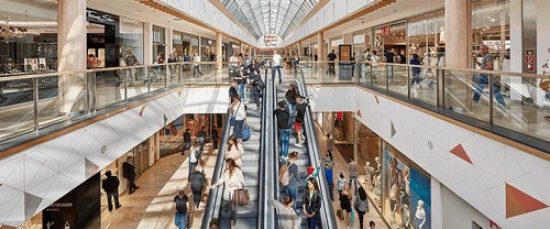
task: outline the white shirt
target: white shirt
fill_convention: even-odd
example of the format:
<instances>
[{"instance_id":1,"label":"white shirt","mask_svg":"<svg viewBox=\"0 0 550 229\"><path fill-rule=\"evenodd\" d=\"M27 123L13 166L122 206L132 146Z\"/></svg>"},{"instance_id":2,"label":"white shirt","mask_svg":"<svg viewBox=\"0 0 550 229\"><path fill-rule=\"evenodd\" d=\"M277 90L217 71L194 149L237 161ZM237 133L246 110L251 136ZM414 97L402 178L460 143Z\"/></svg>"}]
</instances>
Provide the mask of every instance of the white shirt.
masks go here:
<instances>
[{"instance_id":1,"label":"white shirt","mask_svg":"<svg viewBox=\"0 0 550 229\"><path fill-rule=\"evenodd\" d=\"M239 103L235 103L233 107L234 109L233 114L235 118L235 120L240 121L245 119L246 117L245 105L240 102Z\"/></svg>"},{"instance_id":2,"label":"white shirt","mask_svg":"<svg viewBox=\"0 0 550 229\"><path fill-rule=\"evenodd\" d=\"M201 61L201 57L198 55L193 58L193 62L197 62L197 63L193 64L196 66L198 66L198 63L199 62Z\"/></svg>"},{"instance_id":3,"label":"white shirt","mask_svg":"<svg viewBox=\"0 0 550 229\"><path fill-rule=\"evenodd\" d=\"M233 145L230 151L228 150L226 154L226 158L233 158L238 166L241 167L242 167L242 155L244 154L244 150L242 144L240 143L238 143Z\"/></svg>"},{"instance_id":4,"label":"white shirt","mask_svg":"<svg viewBox=\"0 0 550 229\"><path fill-rule=\"evenodd\" d=\"M275 54L273 57L273 66L281 66L281 61L282 57L279 54Z\"/></svg>"},{"instance_id":5,"label":"white shirt","mask_svg":"<svg viewBox=\"0 0 550 229\"><path fill-rule=\"evenodd\" d=\"M233 56L230 57L230 62L231 62L230 66L235 66L235 67L237 66L239 61L237 57Z\"/></svg>"},{"instance_id":6,"label":"white shirt","mask_svg":"<svg viewBox=\"0 0 550 229\"><path fill-rule=\"evenodd\" d=\"M235 168L234 173L233 171L233 176L229 177L229 171L226 170L220 179L216 184L220 184L224 183L225 187L223 195L224 200L231 200L232 195L234 190L243 187L244 183L244 176L242 172L239 168Z\"/></svg>"}]
</instances>

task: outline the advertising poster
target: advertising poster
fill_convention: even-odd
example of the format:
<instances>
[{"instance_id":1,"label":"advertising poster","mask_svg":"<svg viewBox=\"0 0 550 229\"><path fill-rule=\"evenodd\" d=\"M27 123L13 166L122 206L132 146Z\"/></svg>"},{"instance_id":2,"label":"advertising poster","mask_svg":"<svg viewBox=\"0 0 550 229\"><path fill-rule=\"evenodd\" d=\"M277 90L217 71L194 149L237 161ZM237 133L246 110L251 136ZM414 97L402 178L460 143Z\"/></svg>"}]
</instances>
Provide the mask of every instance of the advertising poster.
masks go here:
<instances>
[{"instance_id":1,"label":"advertising poster","mask_svg":"<svg viewBox=\"0 0 550 229\"><path fill-rule=\"evenodd\" d=\"M422 174L421 172L415 169L410 169L410 197L411 204L410 208L411 218L414 222L415 229L427 229L431 228L430 222L431 204L431 186L430 179Z\"/></svg>"}]
</instances>

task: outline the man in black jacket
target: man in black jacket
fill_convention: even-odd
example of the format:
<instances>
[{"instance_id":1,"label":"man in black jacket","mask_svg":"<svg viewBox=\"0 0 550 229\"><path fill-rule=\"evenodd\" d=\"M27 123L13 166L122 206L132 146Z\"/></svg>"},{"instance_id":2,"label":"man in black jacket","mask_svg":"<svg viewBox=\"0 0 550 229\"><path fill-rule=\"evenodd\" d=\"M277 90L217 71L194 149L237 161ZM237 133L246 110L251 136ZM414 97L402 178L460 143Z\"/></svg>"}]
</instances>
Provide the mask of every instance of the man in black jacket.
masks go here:
<instances>
[{"instance_id":1,"label":"man in black jacket","mask_svg":"<svg viewBox=\"0 0 550 229\"><path fill-rule=\"evenodd\" d=\"M113 206L112 205L112 199L114 196L114 198L116 209L120 208L121 206L119 202L119 195L118 188L120 184L119 180L116 176L112 176L112 175L111 171L107 171L106 170L105 175L107 177L102 183L102 187L107 194L108 199L108 207L109 211L112 211Z\"/></svg>"},{"instance_id":2,"label":"man in black jacket","mask_svg":"<svg viewBox=\"0 0 550 229\"><path fill-rule=\"evenodd\" d=\"M131 163L132 159L132 157L128 157L127 161L123 163L123 167L122 165L123 171L123 177L127 179L129 183L129 195L130 195L134 192L140 187L134 184L136 174L135 171L135 166Z\"/></svg>"},{"instance_id":3,"label":"man in black jacket","mask_svg":"<svg viewBox=\"0 0 550 229\"><path fill-rule=\"evenodd\" d=\"M211 132L211 139L212 137L213 145L214 149L218 149L219 139L219 134L218 130L216 126L214 126Z\"/></svg>"},{"instance_id":4,"label":"man in black jacket","mask_svg":"<svg viewBox=\"0 0 550 229\"><path fill-rule=\"evenodd\" d=\"M186 150L190 148L191 144L191 136L189 132L189 131L188 127L185 131L184 135L183 133L184 146L183 146L181 154L184 155Z\"/></svg>"},{"instance_id":5,"label":"man in black jacket","mask_svg":"<svg viewBox=\"0 0 550 229\"><path fill-rule=\"evenodd\" d=\"M199 152L202 153L203 151L204 146L207 136L207 134L205 130L204 131L204 127L202 127L200 131L199 131L197 135L197 139L200 145Z\"/></svg>"},{"instance_id":6,"label":"man in black jacket","mask_svg":"<svg viewBox=\"0 0 550 229\"><path fill-rule=\"evenodd\" d=\"M281 140L281 155L284 161L288 159L288 152L290 137L290 133L289 114L284 108L286 103L285 101L282 101L278 102L278 108L274 111L274 115L276 116L278 132Z\"/></svg>"}]
</instances>

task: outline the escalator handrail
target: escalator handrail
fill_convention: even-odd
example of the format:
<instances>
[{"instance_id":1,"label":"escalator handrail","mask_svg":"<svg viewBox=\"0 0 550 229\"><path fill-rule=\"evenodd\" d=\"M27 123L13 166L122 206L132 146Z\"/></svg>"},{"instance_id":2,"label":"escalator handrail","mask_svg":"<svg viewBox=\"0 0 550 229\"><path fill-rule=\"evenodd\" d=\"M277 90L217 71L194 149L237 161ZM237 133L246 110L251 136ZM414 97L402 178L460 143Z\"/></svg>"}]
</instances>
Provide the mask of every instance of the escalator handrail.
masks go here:
<instances>
[{"instance_id":1,"label":"escalator handrail","mask_svg":"<svg viewBox=\"0 0 550 229\"><path fill-rule=\"evenodd\" d=\"M216 187L210 191L201 226L202 229L208 229L210 221L215 218L219 218L221 206L221 201L223 197L224 187L226 187L222 185L217 187ZM225 154L227 149L226 145L229 137L230 129L230 121L231 115L229 111L227 113L227 118L223 129L222 136L220 143L218 147L218 154L212 177L211 184L215 184L219 180L223 174L224 169L225 165Z\"/></svg>"},{"instance_id":2,"label":"escalator handrail","mask_svg":"<svg viewBox=\"0 0 550 229\"><path fill-rule=\"evenodd\" d=\"M322 228L337 228L337 224L333 212L333 208L329 193L325 172L319 152L320 152L319 147L317 140L317 135L314 126L313 118L311 109L308 105L304 119L304 127L305 131L306 139L308 139L308 148L310 157L311 165L315 166L319 166L319 171L318 175L319 187L321 193L322 198L321 211L319 219L321 223ZM305 96L308 103L309 103L309 95L306 87L306 83L302 68L299 66L295 67L298 69L301 75L301 81L299 80L297 75L295 75L301 95L302 94Z\"/></svg>"}]
</instances>

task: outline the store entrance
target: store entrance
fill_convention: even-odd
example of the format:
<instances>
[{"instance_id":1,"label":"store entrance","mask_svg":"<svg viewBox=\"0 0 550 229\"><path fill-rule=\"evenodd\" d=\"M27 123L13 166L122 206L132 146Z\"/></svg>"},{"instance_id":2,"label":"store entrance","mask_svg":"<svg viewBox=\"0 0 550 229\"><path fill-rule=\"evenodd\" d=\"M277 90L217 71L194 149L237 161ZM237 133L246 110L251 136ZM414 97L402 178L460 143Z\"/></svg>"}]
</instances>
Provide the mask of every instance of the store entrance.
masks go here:
<instances>
[{"instance_id":1,"label":"store entrance","mask_svg":"<svg viewBox=\"0 0 550 229\"><path fill-rule=\"evenodd\" d=\"M119 48L116 48L119 46L116 41L116 37L117 29L115 25L93 23L89 23L87 27L87 52L88 56L93 55L97 58L97 68L110 67L117 67L120 65L118 60L117 53Z\"/></svg>"}]
</instances>

